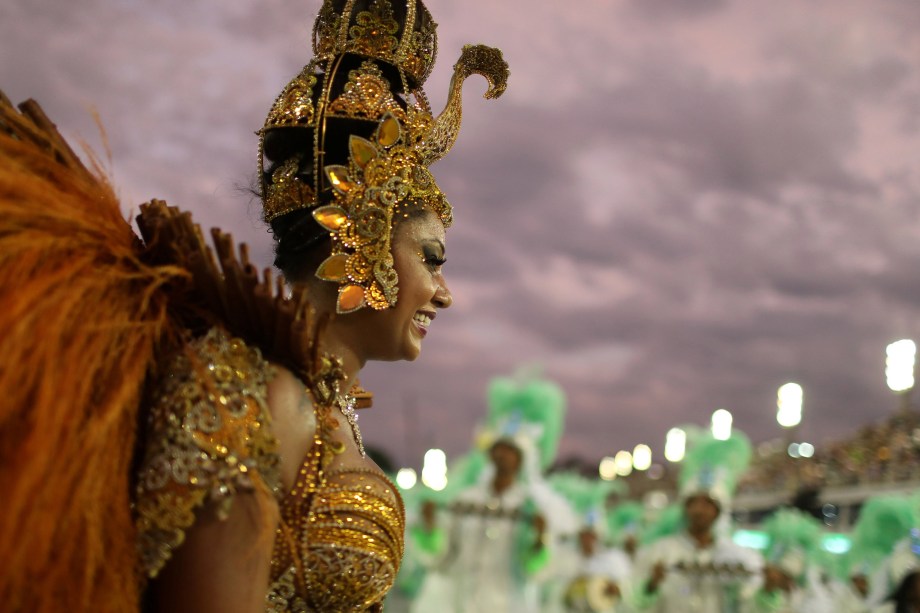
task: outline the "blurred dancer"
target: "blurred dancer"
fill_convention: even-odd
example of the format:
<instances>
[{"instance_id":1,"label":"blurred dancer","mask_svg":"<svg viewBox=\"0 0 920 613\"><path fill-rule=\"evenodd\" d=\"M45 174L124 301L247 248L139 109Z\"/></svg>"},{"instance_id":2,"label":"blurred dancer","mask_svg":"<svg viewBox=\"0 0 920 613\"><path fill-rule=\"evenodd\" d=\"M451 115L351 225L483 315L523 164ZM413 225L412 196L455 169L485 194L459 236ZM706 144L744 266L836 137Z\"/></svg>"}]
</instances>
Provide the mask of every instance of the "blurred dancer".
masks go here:
<instances>
[{"instance_id":1,"label":"blurred dancer","mask_svg":"<svg viewBox=\"0 0 920 613\"><path fill-rule=\"evenodd\" d=\"M585 478L576 474L555 474L550 476L550 484L573 505L581 521L578 533L560 541L550 572L550 578L546 585L544 613L599 613L624 612L631 580L632 562L628 555L619 548L605 546L602 537L607 528L604 501L618 483Z\"/></svg>"},{"instance_id":2,"label":"blurred dancer","mask_svg":"<svg viewBox=\"0 0 920 613\"><path fill-rule=\"evenodd\" d=\"M555 533L574 530L575 517L568 504L543 481L542 470L552 462L561 432L565 397L553 382L531 379L521 382L508 379L495 379L489 389L490 410L486 425L477 438L485 453L474 451L472 465L482 462L481 470L466 470L476 474L471 484L452 497L452 501L440 509L430 503L424 508L422 525L413 527L411 535L430 571L411 610L420 612L469 613L527 613L539 610L539 584L553 555Z\"/></svg>"},{"instance_id":3,"label":"blurred dancer","mask_svg":"<svg viewBox=\"0 0 920 613\"><path fill-rule=\"evenodd\" d=\"M781 509L772 515L762 527L769 539L765 554L766 561L763 571L763 583L752 600L742 609L748 613L803 613L833 611L833 599L823 580L821 567L818 563L821 535L821 524L809 515L794 509Z\"/></svg>"},{"instance_id":4,"label":"blurred dancer","mask_svg":"<svg viewBox=\"0 0 920 613\"><path fill-rule=\"evenodd\" d=\"M836 610L846 613L868 613L895 590L895 586L890 584L884 570L886 560L899 542L905 539L912 529L920 524L916 504L910 497L900 495L870 497L863 505L851 535L851 547L846 556L846 579L833 584Z\"/></svg>"},{"instance_id":5,"label":"blurred dancer","mask_svg":"<svg viewBox=\"0 0 920 613\"><path fill-rule=\"evenodd\" d=\"M635 572L634 599L637 610L664 613L678 611L716 613L736 611L741 604L754 595L761 566L760 556L755 551L736 545L719 525L720 519L727 522L731 495L738 477L749 462L751 451L750 444L742 434L736 433L728 440L722 441L707 437L689 450L681 471L681 520L676 526L677 532L641 548L638 553Z\"/></svg>"},{"instance_id":6,"label":"blurred dancer","mask_svg":"<svg viewBox=\"0 0 920 613\"><path fill-rule=\"evenodd\" d=\"M913 528L910 532L910 536L898 542L891 554L885 560L873 580L870 596L870 602L879 604L873 609L873 613L920 613L920 528Z\"/></svg>"}]
</instances>

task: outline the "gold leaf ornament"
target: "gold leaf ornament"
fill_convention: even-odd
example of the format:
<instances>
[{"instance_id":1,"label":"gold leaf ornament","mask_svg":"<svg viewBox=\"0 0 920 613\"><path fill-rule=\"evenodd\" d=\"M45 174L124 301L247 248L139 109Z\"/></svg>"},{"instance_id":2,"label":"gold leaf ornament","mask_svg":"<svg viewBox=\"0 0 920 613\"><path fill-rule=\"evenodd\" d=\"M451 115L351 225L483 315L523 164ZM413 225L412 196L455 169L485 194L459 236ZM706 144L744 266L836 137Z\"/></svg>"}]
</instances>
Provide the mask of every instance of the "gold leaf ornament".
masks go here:
<instances>
[{"instance_id":1,"label":"gold leaf ornament","mask_svg":"<svg viewBox=\"0 0 920 613\"><path fill-rule=\"evenodd\" d=\"M340 288L337 303L337 313L342 314L350 313L362 308L365 304L365 291L363 287L358 285L347 285Z\"/></svg>"},{"instance_id":2,"label":"gold leaf ornament","mask_svg":"<svg viewBox=\"0 0 920 613\"><path fill-rule=\"evenodd\" d=\"M396 144L401 139L401 129L400 124L396 117L391 113L387 113L377 128L376 141L383 147L388 148Z\"/></svg>"},{"instance_id":3,"label":"gold leaf ornament","mask_svg":"<svg viewBox=\"0 0 920 613\"><path fill-rule=\"evenodd\" d=\"M373 144L368 140L356 135L351 135L350 140L350 146L351 158L359 168L364 169L370 161L377 157L377 151Z\"/></svg>"},{"instance_id":4,"label":"gold leaf ornament","mask_svg":"<svg viewBox=\"0 0 920 613\"><path fill-rule=\"evenodd\" d=\"M338 232L348 220L346 213L342 208L334 205L330 205L317 208L313 212L313 217L321 226L331 232Z\"/></svg>"},{"instance_id":5,"label":"gold leaf ornament","mask_svg":"<svg viewBox=\"0 0 920 613\"><path fill-rule=\"evenodd\" d=\"M356 186L349 178L348 168L341 165L330 165L325 167L326 174L329 179L332 187L344 195Z\"/></svg>"},{"instance_id":6,"label":"gold leaf ornament","mask_svg":"<svg viewBox=\"0 0 920 613\"><path fill-rule=\"evenodd\" d=\"M315 275L321 280L339 283L343 281L347 278L346 267L349 255L345 254L334 254L326 259L318 268Z\"/></svg>"}]
</instances>

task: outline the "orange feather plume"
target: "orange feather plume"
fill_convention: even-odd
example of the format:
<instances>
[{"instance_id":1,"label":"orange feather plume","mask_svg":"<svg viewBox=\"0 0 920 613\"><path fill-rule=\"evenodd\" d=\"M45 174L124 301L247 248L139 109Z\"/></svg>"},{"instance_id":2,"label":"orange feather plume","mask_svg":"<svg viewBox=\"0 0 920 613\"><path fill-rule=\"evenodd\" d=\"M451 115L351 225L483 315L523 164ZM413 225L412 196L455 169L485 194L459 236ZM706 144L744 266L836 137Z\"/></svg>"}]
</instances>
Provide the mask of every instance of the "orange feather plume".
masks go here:
<instances>
[{"instance_id":1,"label":"orange feather plume","mask_svg":"<svg viewBox=\"0 0 920 613\"><path fill-rule=\"evenodd\" d=\"M34 103L26 103L21 114L0 93L0 496L3 500L0 523L0 599L4 609L41 612L78 611L137 611L139 596L130 479L141 395L160 343L174 335L167 309L165 286L188 273L174 266L151 266L140 260L140 242L123 216L113 190L95 164L93 173L86 169Z\"/></svg>"}]
</instances>

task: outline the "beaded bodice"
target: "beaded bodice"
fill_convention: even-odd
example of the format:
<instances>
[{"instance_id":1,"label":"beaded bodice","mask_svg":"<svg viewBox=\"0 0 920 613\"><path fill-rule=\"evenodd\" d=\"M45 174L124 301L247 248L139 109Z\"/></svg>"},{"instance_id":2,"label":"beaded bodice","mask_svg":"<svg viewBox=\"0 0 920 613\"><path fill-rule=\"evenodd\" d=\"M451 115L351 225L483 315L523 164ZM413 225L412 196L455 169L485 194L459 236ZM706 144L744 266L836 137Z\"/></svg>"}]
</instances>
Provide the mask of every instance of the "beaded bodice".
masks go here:
<instances>
[{"instance_id":1,"label":"beaded bodice","mask_svg":"<svg viewBox=\"0 0 920 613\"><path fill-rule=\"evenodd\" d=\"M267 399L267 381L272 377L272 367L256 349L216 328L194 342L170 364L152 401L135 501L139 551L145 576L155 577L184 540L185 532L194 525L196 512L206 504L217 504L218 514L228 508L237 492L259 490L271 492L279 503L281 520L276 535L266 607L270 613L378 610L387 591L392 587L403 553L405 520L402 501L395 487L374 464L359 455L348 427L340 428L341 414L335 405L318 403L318 392L310 390L317 419L313 443L290 492L280 486L278 446L272 431Z\"/></svg>"},{"instance_id":2,"label":"beaded bodice","mask_svg":"<svg viewBox=\"0 0 920 613\"><path fill-rule=\"evenodd\" d=\"M269 610L273 612L358 611L378 610L385 595L393 585L403 553L405 520L401 498L395 488L380 471L369 469L341 469L328 472L318 481L312 471L321 452L307 459L295 486L282 504L282 523L277 536L272 563L272 583L269 595Z\"/></svg>"},{"instance_id":3,"label":"beaded bodice","mask_svg":"<svg viewBox=\"0 0 920 613\"><path fill-rule=\"evenodd\" d=\"M366 611L378 610L385 595L393 585L403 555L405 522L403 503L397 490L385 475L370 462L347 456L344 452L349 433L339 427L333 408L315 404L318 424L311 450L302 464L296 483L281 503L281 519L272 560L272 582L269 594L269 610L273 612Z\"/></svg>"}]
</instances>

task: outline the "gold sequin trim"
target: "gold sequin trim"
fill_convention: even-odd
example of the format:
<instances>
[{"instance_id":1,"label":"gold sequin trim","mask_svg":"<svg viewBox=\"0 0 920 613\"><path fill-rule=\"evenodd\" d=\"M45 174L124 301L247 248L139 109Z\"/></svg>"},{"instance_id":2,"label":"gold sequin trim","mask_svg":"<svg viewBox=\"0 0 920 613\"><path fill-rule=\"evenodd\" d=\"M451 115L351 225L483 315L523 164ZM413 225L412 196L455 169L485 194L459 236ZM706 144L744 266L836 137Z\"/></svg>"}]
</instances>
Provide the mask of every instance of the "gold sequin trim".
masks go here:
<instances>
[{"instance_id":1,"label":"gold sequin trim","mask_svg":"<svg viewBox=\"0 0 920 613\"><path fill-rule=\"evenodd\" d=\"M215 328L205 336L191 343L170 364L158 388L148 420L146 447L138 476L135 509L139 551L143 570L148 577L155 577L184 539L186 530L194 523L196 510L206 504L217 504L219 517L227 515L235 493L266 487L277 495L280 491L280 461L277 442L270 430L270 420L267 408L267 380L269 365L257 350Z\"/></svg>"}]
</instances>

